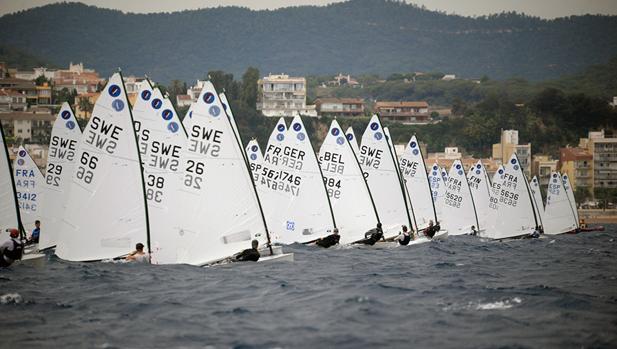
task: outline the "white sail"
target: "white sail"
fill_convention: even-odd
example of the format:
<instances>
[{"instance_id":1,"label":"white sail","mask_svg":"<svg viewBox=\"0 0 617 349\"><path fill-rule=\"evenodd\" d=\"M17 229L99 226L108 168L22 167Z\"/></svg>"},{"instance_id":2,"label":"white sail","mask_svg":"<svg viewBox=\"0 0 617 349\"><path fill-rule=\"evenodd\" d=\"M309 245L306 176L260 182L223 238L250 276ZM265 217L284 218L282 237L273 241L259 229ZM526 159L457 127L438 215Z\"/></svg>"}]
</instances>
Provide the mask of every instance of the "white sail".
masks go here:
<instances>
[{"instance_id":1,"label":"white sail","mask_svg":"<svg viewBox=\"0 0 617 349\"><path fill-rule=\"evenodd\" d=\"M441 221L441 226L448 230L448 235L456 235L469 234L472 230L472 226L479 230L479 226L472 196L466 177L463 165L459 160L455 160L451 167L445 186L446 190L443 199L443 213L444 217Z\"/></svg>"},{"instance_id":2,"label":"white sail","mask_svg":"<svg viewBox=\"0 0 617 349\"><path fill-rule=\"evenodd\" d=\"M20 210L21 221L24 228L28 233L35 228L35 220L40 220L43 207L43 186L44 180L40 170L25 148L20 145L14 164L14 176L16 192Z\"/></svg>"},{"instance_id":3,"label":"white sail","mask_svg":"<svg viewBox=\"0 0 617 349\"><path fill-rule=\"evenodd\" d=\"M253 139L246 145L245 152L247 155L251 171L253 174L254 183L258 183L261 171L263 159L263 156L257 140ZM262 205L264 204L262 199Z\"/></svg>"},{"instance_id":4,"label":"white sail","mask_svg":"<svg viewBox=\"0 0 617 349\"><path fill-rule=\"evenodd\" d=\"M262 186L266 182L271 188L275 186L278 197L273 215L268 219L269 227L274 234L274 240L281 243L308 242L331 234L332 229L336 227L332 211L319 164L307 133L300 117L295 117L280 143L269 144L264 159L264 164L277 165L268 172L267 178L262 176Z\"/></svg>"},{"instance_id":5,"label":"white sail","mask_svg":"<svg viewBox=\"0 0 617 349\"><path fill-rule=\"evenodd\" d=\"M235 118L232 111L231 105L230 105L225 93L223 92L222 92L218 94L222 105L229 119L230 119L233 130L237 138L241 145L244 144L242 141L237 125Z\"/></svg>"},{"instance_id":6,"label":"white sail","mask_svg":"<svg viewBox=\"0 0 617 349\"><path fill-rule=\"evenodd\" d=\"M173 247L177 238L171 233L176 225L176 217L172 215L171 206L183 201L173 198L177 196L183 197L182 192L177 190L175 185L181 178L180 158L187 141L187 136L182 124L170 100L163 97L159 89L153 89L148 82L142 85L133 109L134 128L137 136L144 173L145 190L148 207L150 227L151 255L151 262L156 264L175 262L175 255L176 251Z\"/></svg>"},{"instance_id":7,"label":"white sail","mask_svg":"<svg viewBox=\"0 0 617 349\"><path fill-rule=\"evenodd\" d=\"M18 205L14 185L14 180L9 158L8 147L4 138L4 132L2 127L0 124L0 208L0 243L9 239L9 235L6 233L6 229L19 229Z\"/></svg>"},{"instance_id":8,"label":"white sail","mask_svg":"<svg viewBox=\"0 0 617 349\"><path fill-rule=\"evenodd\" d=\"M397 236L402 224L412 228L411 218L407 209L406 201L398 173L398 167L378 118L375 114L371 119L363 135L358 159L365 174L366 179L372 194L374 203L381 222L385 237Z\"/></svg>"},{"instance_id":9,"label":"white sail","mask_svg":"<svg viewBox=\"0 0 617 349\"><path fill-rule=\"evenodd\" d=\"M485 229L489 214L490 188L490 184L488 180L488 176L485 168L480 160L473 166L472 166L467 174L467 178L476 210L479 225L480 229Z\"/></svg>"},{"instance_id":10,"label":"white sail","mask_svg":"<svg viewBox=\"0 0 617 349\"><path fill-rule=\"evenodd\" d=\"M544 222L545 208L543 202L539 181L535 175L532 180L529 184L529 187L531 191L533 200L534 208L539 221L539 225L544 225L543 220Z\"/></svg>"},{"instance_id":11,"label":"white sail","mask_svg":"<svg viewBox=\"0 0 617 349\"><path fill-rule=\"evenodd\" d=\"M515 152L504 168L503 174L500 178L499 170L491 189L491 211L485 232L483 236L494 239L500 239L516 237L528 235L535 230L537 223L533 208L530 190L528 188L526 179Z\"/></svg>"},{"instance_id":12,"label":"white sail","mask_svg":"<svg viewBox=\"0 0 617 349\"><path fill-rule=\"evenodd\" d=\"M276 239L273 228L277 223L276 218L278 207L286 205L289 200L288 194L292 187L282 187L278 185L278 181L274 179L274 174L282 170L279 166L282 162L283 157L281 152L287 131L287 127L284 118L281 117L271 133L263 157L257 141L251 141L251 155L249 155L249 162L252 163L251 167L255 184L261 201L264 214L273 239ZM279 188L288 189L288 191L282 190Z\"/></svg>"},{"instance_id":13,"label":"white sail","mask_svg":"<svg viewBox=\"0 0 617 349\"><path fill-rule=\"evenodd\" d=\"M137 243L148 243L148 228L147 209L139 154L130 107L121 75L117 72L109 80L96 102L90 119L83 133L77 152L77 162L71 180L70 191L63 222L63 228L57 243L56 254L61 258L72 261L89 261L120 257L132 251Z\"/></svg>"},{"instance_id":14,"label":"white sail","mask_svg":"<svg viewBox=\"0 0 617 349\"><path fill-rule=\"evenodd\" d=\"M431 190L423 157L418 140L414 134L405 148L400 160L400 168L404 181L413 204L413 209L418 227L420 229L426 228L431 220L436 223L436 215L432 197Z\"/></svg>"},{"instance_id":15,"label":"white sail","mask_svg":"<svg viewBox=\"0 0 617 349\"><path fill-rule=\"evenodd\" d=\"M357 157L359 154L359 149L358 142L352 127L350 125L346 131L345 135L350 144L352 148Z\"/></svg>"},{"instance_id":16,"label":"white sail","mask_svg":"<svg viewBox=\"0 0 617 349\"><path fill-rule=\"evenodd\" d=\"M577 223L566 191L564 187L564 183L561 176L556 172L552 172L551 175L548 186L545 212L544 219L544 233L551 235L561 234L575 230L577 227Z\"/></svg>"},{"instance_id":17,"label":"white sail","mask_svg":"<svg viewBox=\"0 0 617 349\"><path fill-rule=\"evenodd\" d=\"M162 256L171 256L171 259L160 259L159 263L186 263L196 265L201 265L220 260L250 247L251 240L256 239L263 245L267 240L266 228L249 169L244 159L243 151L236 137L229 119L211 82L206 82L198 100L193 106L187 145L182 150L180 165L182 176L177 189L183 194L170 197L180 201L170 205L171 213L178 220L171 234L172 245L161 243L161 249L170 249Z\"/></svg>"},{"instance_id":18,"label":"white sail","mask_svg":"<svg viewBox=\"0 0 617 349\"><path fill-rule=\"evenodd\" d=\"M412 224L411 229L413 231L418 231L418 227L415 216L414 209L408 190L404 183L404 179L400 170L401 168L399 157L394 146L388 127L383 128L389 147L390 151L395 161L397 174L399 178L399 182L401 183L401 190L403 190L403 194L406 201L405 203L407 208L408 213Z\"/></svg>"},{"instance_id":19,"label":"white sail","mask_svg":"<svg viewBox=\"0 0 617 349\"><path fill-rule=\"evenodd\" d=\"M441 167L440 169L442 177L444 181L447 181L449 177L449 173L448 172L445 168Z\"/></svg>"},{"instance_id":20,"label":"white sail","mask_svg":"<svg viewBox=\"0 0 617 349\"><path fill-rule=\"evenodd\" d=\"M63 228L62 220L67 202L74 168L77 161L77 148L82 136L81 131L69 104L64 102L54 124L52 130L44 178L43 191L44 191L41 218L42 222L38 248L43 249L55 246L60 232Z\"/></svg>"},{"instance_id":21,"label":"white sail","mask_svg":"<svg viewBox=\"0 0 617 349\"><path fill-rule=\"evenodd\" d=\"M196 103L194 101L189 107L182 121L182 122L184 129L188 131L191 127L191 125L193 114L193 109Z\"/></svg>"},{"instance_id":22,"label":"white sail","mask_svg":"<svg viewBox=\"0 0 617 349\"><path fill-rule=\"evenodd\" d=\"M319 152L319 160L323 174L323 178L332 206L340 234L340 244L355 242L364 238L364 233L375 226L379 220L376 213L368 186L365 180L364 175L351 145L336 120L333 120Z\"/></svg>"},{"instance_id":23,"label":"white sail","mask_svg":"<svg viewBox=\"0 0 617 349\"><path fill-rule=\"evenodd\" d=\"M437 222L434 223L440 222L441 218L443 215L443 198L445 194L445 182L440 172L441 170L437 163L434 163L431 167L428 176L431 188L432 199L434 204L437 218Z\"/></svg>"},{"instance_id":24,"label":"white sail","mask_svg":"<svg viewBox=\"0 0 617 349\"><path fill-rule=\"evenodd\" d=\"M575 199L574 193L568 176L567 174L563 174L562 176L563 184L573 211L577 225L577 228L580 221L578 211L577 205Z\"/></svg>"}]
</instances>

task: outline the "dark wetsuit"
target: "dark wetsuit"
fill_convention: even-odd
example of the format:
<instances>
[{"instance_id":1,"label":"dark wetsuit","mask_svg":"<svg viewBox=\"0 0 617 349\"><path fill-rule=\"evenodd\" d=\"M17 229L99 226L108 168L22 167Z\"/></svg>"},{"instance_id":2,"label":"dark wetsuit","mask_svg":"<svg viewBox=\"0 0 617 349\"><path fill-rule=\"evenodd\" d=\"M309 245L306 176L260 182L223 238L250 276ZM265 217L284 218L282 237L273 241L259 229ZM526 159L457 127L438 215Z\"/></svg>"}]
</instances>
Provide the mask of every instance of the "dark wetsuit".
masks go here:
<instances>
[{"instance_id":1,"label":"dark wetsuit","mask_svg":"<svg viewBox=\"0 0 617 349\"><path fill-rule=\"evenodd\" d=\"M247 249L241 252L235 256L236 261L253 261L255 262L259 260L260 256L260 254L257 249L256 249L250 248L252 249Z\"/></svg>"},{"instance_id":2,"label":"dark wetsuit","mask_svg":"<svg viewBox=\"0 0 617 349\"><path fill-rule=\"evenodd\" d=\"M440 225L434 225L433 227L429 227L424 230L424 235L432 239L435 235L440 229Z\"/></svg>"},{"instance_id":3,"label":"dark wetsuit","mask_svg":"<svg viewBox=\"0 0 617 349\"><path fill-rule=\"evenodd\" d=\"M15 260L20 260L23 255L23 243L16 238L12 238L6 242L1 246L0 245L1 250L0 257L0 267L7 267L11 265Z\"/></svg>"},{"instance_id":4,"label":"dark wetsuit","mask_svg":"<svg viewBox=\"0 0 617 349\"><path fill-rule=\"evenodd\" d=\"M336 234L332 234L327 236L316 241L315 244L321 247L328 248L339 243L340 237L340 235Z\"/></svg>"},{"instance_id":5,"label":"dark wetsuit","mask_svg":"<svg viewBox=\"0 0 617 349\"><path fill-rule=\"evenodd\" d=\"M383 232L382 230L378 228L374 228L365 233L365 239L358 241L358 243L366 244L369 245L373 245L377 242L383 238Z\"/></svg>"},{"instance_id":6,"label":"dark wetsuit","mask_svg":"<svg viewBox=\"0 0 617 349\"><path fill-rule=\"evenodd\" d=\"M400 243L398 244L405 246L403 245L408 245L411 240L411 235L406 233L405 232L402 236L402 238L399 238L398 242Z\"/></svg>"}]
</instances>

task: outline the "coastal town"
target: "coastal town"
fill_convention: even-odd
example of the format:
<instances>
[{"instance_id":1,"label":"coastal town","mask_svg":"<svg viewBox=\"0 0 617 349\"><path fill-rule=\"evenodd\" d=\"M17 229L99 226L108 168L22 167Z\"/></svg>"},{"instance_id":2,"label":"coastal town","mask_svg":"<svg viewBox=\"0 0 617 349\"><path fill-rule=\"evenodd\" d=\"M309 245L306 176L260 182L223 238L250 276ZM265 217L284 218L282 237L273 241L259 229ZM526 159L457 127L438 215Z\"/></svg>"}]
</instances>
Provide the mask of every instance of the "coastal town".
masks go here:
<instances>
[{"instance_id":1,"label":"coastal town","mask_svg":"<svg viewBox=\"0 0 617 349\"><path fill-rule=\"evenodd\" d=\"M19 70L0 62L0 118L12 150L10 157L14 159L19 145L24 145L41 170L45 169L51 128L62 102L69 101L82 128L91 116L92 109L106 82L105 78L93 69L85 67L83 63L69 64L67 69L55 69L40 67L29 70ZM602 197L593 197L599 188L617 189L617 136L606 130L589 130L588 136L580 139L578 144L560 146L558 154L544 154L533 151L533 144L520 142L518 129L501 130L501 138L494 140L490 157L478 157L464 151L457 146L448 146L437 152L427 152L427 143L420 141L427 165L434 162L450 167L455 160L459 160L468 168L480 160L484 163L488 172L491 176L511 153L516 153L528 177L537 176L542 187L547 187L551 172L558 171L570 177L580 209L614 209L615 202ZM295 117L319 118L326 117L347 120L365 118L376 112L384 122L405 125L426 125L438 123L445 117L452 116L452 106L431 105L425 100L416 101L370 100L359 98L339 98L327 96L330 89L342 86L354 89L363 89L362 85L353 76L340 74L314 87L312 103L308 104L309 88L306 77L272 73L257 80L258 99L255 106L264 118ZM181 114L199 97L206 80L197 80L194 84L182 89L173 101ZM127 75L124 80L130 104L134 104L138 92L147 79L143 76ZM583 215L593 220L604 221L606 214L598 216L596 210L591 210L589 215ZM398 154L402 154L405 144L394 144ZM445 81L455 80L456 76L451 74L439 78ZM616 98L612 105L617 105Z\"/></svg>"}]
</instances>

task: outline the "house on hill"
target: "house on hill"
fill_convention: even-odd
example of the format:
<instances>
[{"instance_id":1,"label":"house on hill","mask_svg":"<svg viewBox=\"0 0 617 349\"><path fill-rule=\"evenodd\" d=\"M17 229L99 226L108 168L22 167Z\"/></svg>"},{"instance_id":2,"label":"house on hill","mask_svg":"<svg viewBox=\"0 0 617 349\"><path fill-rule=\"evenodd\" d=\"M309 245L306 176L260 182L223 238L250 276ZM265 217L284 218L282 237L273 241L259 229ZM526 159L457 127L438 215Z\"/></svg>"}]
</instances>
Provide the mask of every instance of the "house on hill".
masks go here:
<instances>
[{"instance_id":1,"label":"house on hill","mask_svg":"<svg viewBox=\"0 0 617 349\"><path fill-rule=\"evenodd\" d=\"M379 101L375 103L373 110L379 114L382 120L404 123L405 124L426 124L430 122L429 104L425 101Z\"/></svg>"}]
</instances>

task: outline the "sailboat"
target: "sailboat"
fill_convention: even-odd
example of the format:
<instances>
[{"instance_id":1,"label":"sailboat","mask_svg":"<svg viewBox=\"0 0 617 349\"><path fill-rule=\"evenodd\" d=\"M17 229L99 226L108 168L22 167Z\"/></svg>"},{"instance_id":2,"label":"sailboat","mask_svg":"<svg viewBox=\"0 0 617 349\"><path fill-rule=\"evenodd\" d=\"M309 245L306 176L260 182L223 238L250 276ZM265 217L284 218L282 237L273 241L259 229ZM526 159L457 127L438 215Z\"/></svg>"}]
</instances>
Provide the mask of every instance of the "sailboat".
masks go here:
<instances>
[{"instance_id":1,"label":"sailboat","mask_svg":"<svg viewBox=\"0 0 617 349\"><path fill-rule=\"evenodd\" d=\"M400 161L391 137L388 127L383 127L384 134L388 144L391 153L395 161L396 166L395 166L397 174L404 196L408 211L411 221L412 225L411 227L415 232L419 232L418 225L416 219L413 205L408 191L406 187L405 182L400 169L401 169Z\"/></svg>"},{"instance_id":2,"label":"sailboat","mask_svg":"<svg viewBox=\"0 0 617 349\"><path fill-rule=\"evenodd\" d=\"M262 176L262 186L266 183L274 192L273 211L268 221L278 243L288 244L296 242L303 243L308 243L331 234L336 225L335 219L320 167L316 156L303 123L300 117L294 117L289 128L283 133L284 128L279 121L273 134L277 133L275 139L268 143L268 147L264 156L264 166L268 166L267 178Z\"/></svg>"},{"instance_id":3,"label":"sailboat","mask_svg":"<svg viewBox=\"0 0 617 349\"><path fill-rule=\"evenodd\" d=\"M372 193L375 206L382 224L382 228L386 239L398 236L402 225L413 227L405 192L398 173L398 166L387 140L383 129L377 115L373 115L363 135L358 158L365 175L366 180Z\"/></svg>"},{"instance_id":4,"label":"sailboat","mask_svg":"<svg viewBox=\"0 0 617 349\"><path fill-rule=\"evenodd\" d=\"M9 158L8 146L4 137L4 131L0 122L0 216L0 245L11 238L7 229L18 229L20 232L20 238L22 242L26 239L25 231L21 222L21 216L13 172ZM30 245L33 247L26 247L20 261L15 261L19 263L30 262L38 263L44 260L45 255L36 252L36 245Z\"/></svg>"},{"instance_id":5,"label":"sailboat","mask_svg":"<svg viewBox=\"0 0 617 349\"><path fill-rule=\"evenodd\" d=\"M529 187L531 191L533 200L532 202L537 216L540 224L544 228L545 205L544 207L539 181L535 175L529 183Z\"/></svg>"},{"instance_id":6,"label":"sailboat","mask_svg":"<svg viewBox=\"0 0 617 349\"><path fill-rule=\"evenodd\" d=\"M70 190L63 221L63 227L58 239L55 253L61 258L70 261L94 261L121 257L132 251L137 243L144 243L150 252L148 213L140 155L133 126L133 119L122 77L119 71L111 77L95 103L91 118L83 132L76 156L78 160L71 178Z\"/></svg>"},{"instance_id":7,"label":"sailboat","mask_svg":"<svg viewBox=\"0 0 617 349\"><path fill-rule=\"evenodd\" d=\"M181 180L180 156L187 142L187 134L170 100L162 95L159 89L151 86L150 82L146 81L140 88L133 110L134 127L138 142L145 180L145 190L148 208L150 226L151 260L153 264L175 262L175 250L171 247L175 242L175 238L171 233L175 225L175 218L171 212L171 205L178 204L173 197L178 195L174 183Z\"/></svg>"},{"instance_id":8,"label":"sailboat","mask_svg":"<svg viewBox=\"0 0 617 349\"><path fill-rule=\"evenodd\" d=\"M546 205L544 219L544 233L550 235L554 235L572 232L576 230L578 226L571 204L564 186L564 183L560 174L556 172L552 172L548 184Z\"/></svg>"},{"instance_id":9,"label":"sailboat","mask_svg":"<svg viewBox=\"0 0 617 349\"><path fill-rule=\"evenodd\" d=\"M442 219L441 226L445 227L449 235L456 235L471 234L474 229L479 232L480 227L478 221L475 206L466 176L464 168L460 160L455 160L452 165L445 184L446 191L443 200L443 213L445 218Z\"/></svg>"},{"instance_id":10,"label":"sailboat","mask_svg":"<svg viewBox=\"0 0 617 349\"><path fill-rule=\"evenodd\" d=\"M428 227L430 221L437 222L437 217L435 208L432 197L431 188L426 169L420 145L415 135L413 135L405 148L400 160L400 169L409 195L413 200L413 207L418 230Z\"/></svg>"},{"instance_id":11,"label":"sailboat","mask_svg":"<svg viewBox=\"0 0 617 349\"><path fill-rule=\"evenodd\" d=\"M482 236L494 239L501 239L523 237L528 236L534 232L538 226L538 222L535 211L533 207L531 194L522 168L515 153L513 153L510 159L503 169L499 169L494 182L492 183L491 194L490 214L487 225Z\"/></svg>"},{"instance_id":12,"label":"sailboat","mask_svg":"<svg viewBox=\"0 0 617 349\"><path fill-rule=\"evenodd\" d=\"M53 125L44 177L41 219L43 224L38 246L39 250L43 250L55 247L60 233L63 227L62 221L69 194L71 179L77 159L77 152L82 133L70 105L64 102Z\"/></svg>"},{"instance_id":13,"label":"sailboat","mask_svg":"<svg viewBox=\"0 0 617 349\"><path fill-rule=\"evenodd\" d=\"M431 189L432 198L435 209L437 219L435 223L436 224L440 221L443 216L443 197L445 194L445 182L441 173L441 169L437 163L434 163L431 168L428 174L428 179L430 183Z\"/></svg>"},{"instance_id":14,"label":"sailboat","mask_svg":"<svg viewBox=\"0 0 617 349\"><path fill-rule=\"evenodd\" d=\"M333 120L319 152L319 161L323 175L323 179L329 196L340 233L340 243L343 244L356 242L364 238L364 233L375 226L379 221L371 194L353 148L337 121Z\"/></svg>"},{"instance_id":15,"label":"sailboat","mask_svg":"<svg viewBox=\"0 0 617 349\"><path fill-rule=\"evenodd\" d=\"M569 178L567 174L563 174L562 176L563 184L565 190L573 211L577 225L577 229L579 224L580 220L578 212L578 208L576 203L574 194Z\"/></svg>"},{"instance_id":16,"label":"sailboat","mask_svg":"<svg viewBox=\"0 0 617 349\"><path fill-rule=\"evenodd\" d=\"M252 179L252 175L245 161L242 148L212 83L206 81L199 98L193 106L187 145L182 150L180 165L182 177L177 189L181 194L174 196L176 203L171 205L171 215L177 219L174 229L170 232L174 245L161 244L161 249L169 249L173 252L164 254L174 257L170 260L165 260L160 263L184 263L196 265L206 265L225 260L236 253L250 247L252 240L257 240L262 246L269 243L268 229Z\"/></svg>"},{"instance_id":17,"label":"sailboat","mask_svg":"<svg viewBox=\"0 0 617 349\"><path fill-rule=\"evenodd\" d=\"M43 202L42 198L43 194L43 186L44 180L40 170L25 148L21 145L18 150L14 165L14 175L15 185L19 206L22 225L26 231L34 229L35 221L40 220Z\"/></svg>"},{"instance_id":18,"label":"sailboat","mask_svg":"<svg viewBox=\"0 0 617 349\"><path fill-rule=\"evenodd\" d=\"M489 214L490 188L491 185L485 168L480 159L477 163L470 168L467 174L467 180L472 196L477 215L479 227L483 229L486 225Z\"/></svg>"}]
</instances>

